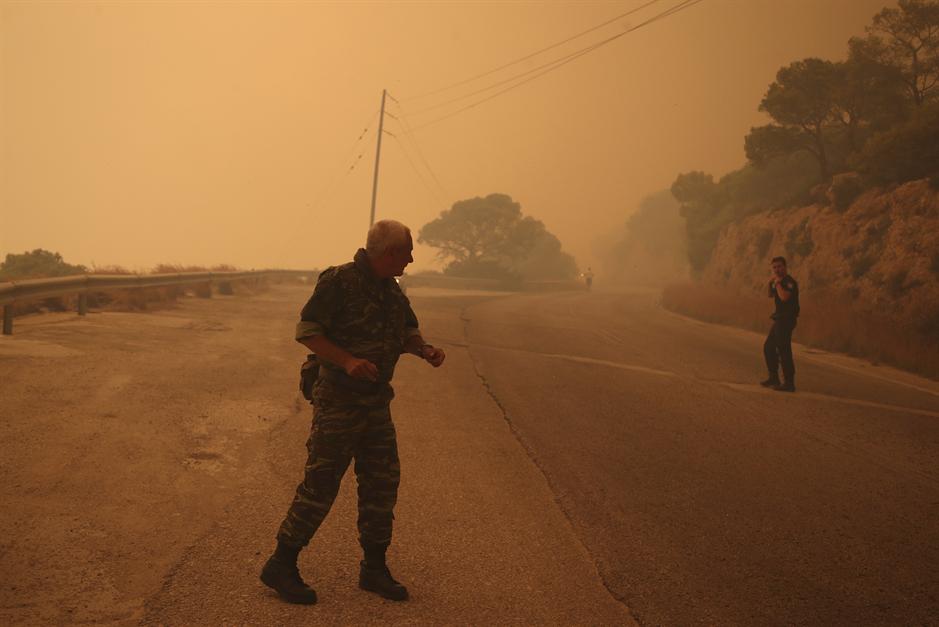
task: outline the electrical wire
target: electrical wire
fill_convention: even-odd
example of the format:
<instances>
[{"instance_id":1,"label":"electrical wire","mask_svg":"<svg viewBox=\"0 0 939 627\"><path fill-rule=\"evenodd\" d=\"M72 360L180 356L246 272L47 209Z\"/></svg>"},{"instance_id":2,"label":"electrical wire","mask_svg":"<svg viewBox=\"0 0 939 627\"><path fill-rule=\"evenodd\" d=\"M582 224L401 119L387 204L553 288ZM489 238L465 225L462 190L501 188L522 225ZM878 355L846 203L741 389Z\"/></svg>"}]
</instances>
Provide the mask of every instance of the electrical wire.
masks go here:
<instances>
[{"instance_id":1,"label":"electrical wire","mask_svg":"<svg viewBox=\"0 0 939 627\"><path fill-rule=\"evenodd\" d=\"M355 170L363 158L364 153L358 152L361 144L369 134L379 113L377 108L369 117L366 121L361 132L350 148L345 159L341 161L343 169L335 174L330 180L328 184L322 188L321 192L315 196L313 208L317 209L330 199L338 184L343 181Z\"/></svg>"},{"instance_id":2,"label":"electrical wire","mask_svg":"<svg viewBox=\"0 0 939 627\"><path fill-rule=\"evenodd\" d=\"M400 127L403 131L403 136L407 138L418 157L437 186L443 193L445 197L451 196L442 184L426 158L422 149L413 132L409 119L400 102L395 100L396 105L401 118L394 118L398 122Z\"/></svg>"},{"instance_id":3,"label":"electrical wire","mask_svg":"<svg viewBox=\"0 0 939 627\"><path fill-rule=\"evenodd\" d=\"M407 161L424 187L435 199L443 205L446 204L445 201L433 187L429 185L409 154L408 150L405 145L396 135L392 135L393 138L399 146Z\"/></svg>"},{"instance_id":4,"label":"electrical wire","mask_svg":"<svg viewBox=\"0 0 939 627\"><path fill-rule=\"evenodd\" d=\"M683 0L683 1L669 9L637 25L597 43L560 58L551 63L545 64L536 69L518 75L512 80L527 77L497 92L443 116L415 126L412 130L417 131L448 119L473 108L559 68L591 52L639 29L660 20L671 16L683 10L690 8L704 0ZM531 71L543 70L530 76Z\"/></svg>"},{"instance_id":5,"label":"electrical wire","mask_svg":"<svg viewBox=\"0 0 939 627\"><path fill-rule=\"evenodd\" d=\"M530 59L544 52L551 50L610 24L640 11L660 1L661 0L650 0L640 6L611 18L604 22L572 36L514 60L482 73L432 91L405 99L407 101L420 99L428 96L435 95L456 87L469 83Z\"/></svg>"}]
</instances>

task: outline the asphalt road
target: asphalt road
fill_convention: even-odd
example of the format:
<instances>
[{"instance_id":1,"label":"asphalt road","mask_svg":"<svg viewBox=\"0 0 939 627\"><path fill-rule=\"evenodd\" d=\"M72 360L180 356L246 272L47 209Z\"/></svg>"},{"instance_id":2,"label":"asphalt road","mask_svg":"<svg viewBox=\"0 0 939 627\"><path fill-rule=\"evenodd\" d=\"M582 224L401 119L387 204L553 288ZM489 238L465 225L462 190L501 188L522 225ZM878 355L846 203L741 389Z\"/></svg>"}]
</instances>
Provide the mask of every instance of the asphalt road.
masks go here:
<instances>
[{"instance_id":1,"label":"asphalt road","mask_svg":"<svg viewBox=\"0 0 939 627\"><path fill-rule=\"evenodd\" d=\"M642 624L926 624L939 622L939 386L897 372L814 351L796 350L798 394L787 395L764 390L755 384L763 375L760 336L663 314L653 293L587 293L516 297L474 305L465 311L465 343L514 432L544 473L563 510L596 561L606 584Z\"/></svg>"},{"instance_id":2,"label":"asphalt road","mask_svg":"<svg viewBox=\"0 0 939 627\"><path fill-rule=\"evenodd\" d=\"M293 322L309 288L283 285L263 294L185 301L171 311L139 314L45 315L17 320L17 336L0 339L0 501L0 623L233 624L504 624L934 624L939 608L939 384L842 357L797 348L798 394L785 396L760 389L762 338L754 334L690 321L661 311L653 292L504 295L413 289L411 297L429 340L448 349L448 362L439 371L408 357L401 361L393 406L404 472L390 564L412 591L412 601L396 605L357 590L353 479L347 478L332 513L299 564L322 598L316 607L287 606L259 584L257 576L302 469L310 413L295 392L295 371L304 353L291 339Z\"/></svg>"}]
</instances>

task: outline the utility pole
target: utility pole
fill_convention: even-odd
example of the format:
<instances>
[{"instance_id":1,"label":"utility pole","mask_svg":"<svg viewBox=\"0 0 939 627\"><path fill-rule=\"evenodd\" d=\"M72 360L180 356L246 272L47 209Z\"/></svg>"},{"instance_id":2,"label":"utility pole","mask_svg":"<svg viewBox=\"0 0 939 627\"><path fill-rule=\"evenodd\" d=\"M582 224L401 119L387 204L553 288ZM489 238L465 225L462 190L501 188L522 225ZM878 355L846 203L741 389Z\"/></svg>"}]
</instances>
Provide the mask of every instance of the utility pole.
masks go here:
<instances>
[{"instance_id":1,"label":"utility pole","mask_svg":"<svg viewBox=\"0 0 939 627\"><path fill-rule=\"evenodd\" d=\"M370 221L370 227L374 224L375 220L376 205L379 169L383 130L383 124L385 113L385 106L387 91L383 89L380 111L375 164L372 195Z\"/></svg>"}]
</instances>

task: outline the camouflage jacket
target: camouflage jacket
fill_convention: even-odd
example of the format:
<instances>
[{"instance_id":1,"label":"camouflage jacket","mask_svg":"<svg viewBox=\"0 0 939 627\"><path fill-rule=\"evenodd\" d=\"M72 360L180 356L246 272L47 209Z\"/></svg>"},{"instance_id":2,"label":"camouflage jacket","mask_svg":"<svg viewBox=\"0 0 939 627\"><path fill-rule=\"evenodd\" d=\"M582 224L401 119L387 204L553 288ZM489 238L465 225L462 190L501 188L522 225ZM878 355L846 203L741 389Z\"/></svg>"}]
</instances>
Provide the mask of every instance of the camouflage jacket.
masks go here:
<instances>
[{"instance_id":1,"label":"camouflage jacket","mask_svg":"<svg viewBox=\"0 0 939 627\"><path fill-rule=\"evenodd\" d=\"M301 311L301 319L296 328L296 339L322 334L333 343L356 357L369 360L378 367L378 382L388 389L397 362L409 337L419 334L418 321L407 298L392 278L380 279L372 272L364 249L359 249L352 262L328 268L320 275L313 294ZM339 383L352 383L339 365L323 361L321 379Z\"/></svg>"}]
</instances>

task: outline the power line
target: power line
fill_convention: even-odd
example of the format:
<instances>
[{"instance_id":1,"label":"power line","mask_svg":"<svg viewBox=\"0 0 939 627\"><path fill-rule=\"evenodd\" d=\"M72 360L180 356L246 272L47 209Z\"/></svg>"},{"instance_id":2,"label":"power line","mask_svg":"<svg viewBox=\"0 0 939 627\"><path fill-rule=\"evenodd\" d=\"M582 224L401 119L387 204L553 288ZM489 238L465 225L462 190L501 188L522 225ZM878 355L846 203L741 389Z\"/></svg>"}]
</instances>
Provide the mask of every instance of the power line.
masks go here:
<instances>
[{"instance_id":1,"label":"power line","mask_svg":"<svg viewBox=\"0 0 939 627\"><path fill-rule=\"evenodd\" d=\"M582 48L566 55L502 80L490 85L440 103L428 106L422 109L412 112L413 115L419 115L429 111L434 110L496 88L532 74L536 73L545 68L556 65L562 61L578 57L586 48ZM615 37L609 38L603 42L611 41L620 35L627 33L630 30L624 30Z\"/></svg>"},{"instance_id":2,"label":"power line","mask_svg":"<svg viewBox=\"0 0 939 627\"><path fill-rule=\"evenodd\" d=\"M361 132L353 143L345 158L341 163L343 164L343 170L335 174L328 183L316 197L314 201L314 208L317 209L330 198L338 184L351 174L362 160L364 153L359 151L360 146L369 133L379 110L375 110L366 121Z\"/></svg>"},{"instance_id":3,"label":"power line","mask_svg":"<svg viewBox=\"0 0 939 627\"><path fill-rule=\"evenodd\" d=\"M375 110L369 117L365 124L363 129L348 152L346 157L342 163L348 163L350 159L354 156L359 146L363 141L369 132L374 121L378 114L378 110ZM349 168L346 169L346 173L351 172L362 158L362 154L359 154Z\"/></svg>"},{"instance_id":4,"label":"power line","mask_svg":"<svg viewBox=\"0 0 939 627\"><path fill-rule=\"evenodd\" d=\"M682 10L689 8L704 0L683 0L679 4L627 30L587 47L581 49L542 66L515 76L512 80L524 78L512 85L495 93L441 117L416 126L412 129L416 131L445 120L479 105L516 88L565 65L611 42L652 23L670 16ZM533 72L537 72L533 76L525 77ZM508 81L503 81L499 84L503 84Z\"/></svg>"},{"instance_id":5,"label":"power line","mask_svg":"<svg viewBox=\"0 0 939 627\"><path fill-rule=\"evenodd\" d=\"M405 145L397 136L392 135L395 141L400 147L407 161L415 173L422 184L432 196L434 196L438 202L445 205L445 200L441 197L438 192L429 185L411 158Z\"/></svg>"},{"instance_id":6,"label":"power line","mask_svg":"<svg viewBox=\"0 0 939 627\"><path fill-rule=\"evenodd\" d=\"M404 136L410 141L415 152L438 187L447 198L451 195L442 184L426 158L423 151L412 130L410 122L401 104L395 99L401 119L395 118L404 132Z\"/></svg>"},{"instance_id":7,"label":"power line","mask_svg":"<svg viewBox=\"0 0 939 627\"><path fill-rule=\"evenodd\" d=\"M661 0L650 0L642 5L612 18L602 23L567 38L512 61L477 75L429 92L408 98L406 100L415 100L440 93L459 86L469 83L530 59L542 53L560 46L599 29L623 18L638 12L660 1Z\"/></svg>"},{"instance_id":8,"label":"power line","mask_svg":"<svg viewBox=\"0 0 939 627\"><path fill-rule=\"evenodd\" d=\"M643 22L620 33L551 62L543 65L536 69L515 76L512 80L523 78L532 72L538 72L513 84L508 87L441 117L429 121L414 127L413 131L417 131L448 119L475 107L542 76L571 62L599 48L652 23L668 17L702 2L704 0L683 0L679 4Z\"/></svg>"}]
</instances>

